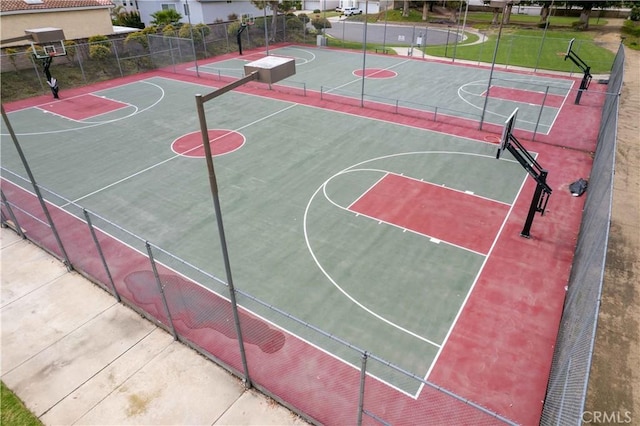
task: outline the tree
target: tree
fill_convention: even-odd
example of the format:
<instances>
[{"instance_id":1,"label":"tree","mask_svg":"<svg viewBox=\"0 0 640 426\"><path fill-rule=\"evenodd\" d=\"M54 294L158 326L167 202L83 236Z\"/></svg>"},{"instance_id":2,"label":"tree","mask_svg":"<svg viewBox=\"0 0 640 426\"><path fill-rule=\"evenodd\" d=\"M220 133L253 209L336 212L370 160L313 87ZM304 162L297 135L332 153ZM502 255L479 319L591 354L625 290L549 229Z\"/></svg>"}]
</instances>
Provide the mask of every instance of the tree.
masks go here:
<instances>
[{"instance_id":1,"label":"tree","mask_svg":"<svg viewBox=\"0 0 640 426\"><path fill-rule=\"evenodd\" d=\"M594 6L596 6L600 8L621 7L624 5L625 1L597 1L599 2L591 1L577 1L573 2L567 2L567 6L575 6L582 7L579 20L579 28L585 30L589 28L589 20L591 12Z\"/></svg>"},{"instance_id":2,"label":"tree","mask_svg":"<svg viewBox=\"0 0 640 426\"><path fill-rule=\"evenodd\" d=\"M404 0L403 3L403 8L402 17L408 17L409 15L410 6L409 3L410 3L409 0Z\"/></svg>"},{"instance_id":3,"label":"tree","mask_svg":"<svg viewBox=\"0 0 640 426\"><path fill-rule=\"evenodd\" d=\"M269 37L270 41L275 41L275 36L277 29L277 15L278 11L285 12L289 11L293 7L296 2L288 1L283 1L281 4L278 0L273 1L273 0L268 1L264 0L253 0L251 1L259 10L264 10L267 6L271 8L272 16L271 31L269 31Z\"/></svg>"},{"instance_id":4,"label":"tree","mask_svg":"<svg viewBox=\"0 0 640 426\"><path fill-rule=\"evenodd\" d=\"M541 6L540 15L540 20L539 22L540 26L545 26L547 22L550 13L550 9L552 2L554 1L551 0L547 1L542 1L536 2Z\"/></svg>"},{"instance_id":5,"label":"tree","mask_svg":"<svg viewBox=\"0 0 640 426\"><path fill-rule=\"evenodd\" d=\"M167 25L172 25L177 26L182 18L182 15L174 9L165 9L151 14L151 17L154 19L150 22L154 25L162 26Z\"/></svg>"},{"instance_id":6,"label":"tree","mask_svg":"<svg viewBox=\"0 0 640 426\"><path fill-rule=\"evenodd\" d=\"M581 29L588 29L589 25L589 20L591 11L593 7L594 2L588 1L586 2L578 2L582 9L579 20Z\"/></svg>"},{"instance_id":7,"label":"tree","mask_svg":"<svg viewBox=\"0 0 640 426\"><path fill-rule=\"evenodd\" d=\"M145 27L145 24L141 20L139 13L135 11L129 12L122 12L117 15L116 18L112 20L114 26L115 25L141 29Z\"/></svg>"}]
</instances>

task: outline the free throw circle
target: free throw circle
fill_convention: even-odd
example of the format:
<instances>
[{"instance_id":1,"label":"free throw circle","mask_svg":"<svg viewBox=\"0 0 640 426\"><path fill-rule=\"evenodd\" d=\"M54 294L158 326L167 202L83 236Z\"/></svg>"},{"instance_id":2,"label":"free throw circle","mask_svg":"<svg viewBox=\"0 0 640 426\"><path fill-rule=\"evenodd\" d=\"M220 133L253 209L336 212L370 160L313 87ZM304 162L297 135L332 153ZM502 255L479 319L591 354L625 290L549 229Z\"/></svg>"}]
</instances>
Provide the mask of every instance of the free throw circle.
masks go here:
<instances>
[{"instance_id":1,"label":"free throw circle","mask_svg":"<svg viewBox=\"0 0 640 426\"><path fill-rule=\"evenodd\" d=\"M234 151L240 148L245 143L245 137L240 133L235 131L223 129L210 129L208 132L209 143L211 150L212 156L217 156L226 154ZM171 147L173 151L180 155L193 158L203 158L205 153L202 141L202 132L196 131L184 135L178 138L173 142Z\"/></svg>"},{"instance_id":2,"label":"free throw circle","mask_svg":"<svg viewBox=\"0 0 640 426\"><path fill-rule=\"evenodd\" d=\"M397 73L394 71L384 69L374 68L365 68L364 71L361 69L353 71L353 75L360 77L364 76L365 78L376 79L380 79L393 78L397 76Z\"/></svg>"}]
</instances>

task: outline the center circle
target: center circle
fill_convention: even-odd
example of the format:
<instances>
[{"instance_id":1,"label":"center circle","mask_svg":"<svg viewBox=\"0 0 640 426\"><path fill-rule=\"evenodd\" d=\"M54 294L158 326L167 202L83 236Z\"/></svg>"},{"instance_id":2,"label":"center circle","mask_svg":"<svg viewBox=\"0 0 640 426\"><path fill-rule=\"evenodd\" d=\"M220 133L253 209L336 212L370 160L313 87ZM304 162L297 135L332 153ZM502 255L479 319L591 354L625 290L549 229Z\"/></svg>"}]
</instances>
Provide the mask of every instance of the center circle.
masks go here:
<instances>
[{"instance_id":1,"label":"center circle","mask_svg":"<svg viewBox=\"0 0 640 426\"><path fill-rule=\"evenodd\" d=\"M212 156L217 156L226 154L234 151L240 148L244 143L246 139L241 133L232 130L220 129L209 129L208 134L209 144ZM202 132L196 131L184 135L178 138L172 143L171 148L174 152L185 157L196 158L205 158L205 150L202 141Z\"/></svg>"},{"instance_id":2,"label":"center circle","mask_svg":"<svg viewBox=\"0 0 640 426\"><path fill-rule=\"evenodd\" d=\"M394 71L384 69L374 68L364 68L364 73L362 69L354 70L353 75L360 77L364 76L365 78L376 79L380 79L393 78L397 76L397 73Z\"/></svg>"}]
</instances>

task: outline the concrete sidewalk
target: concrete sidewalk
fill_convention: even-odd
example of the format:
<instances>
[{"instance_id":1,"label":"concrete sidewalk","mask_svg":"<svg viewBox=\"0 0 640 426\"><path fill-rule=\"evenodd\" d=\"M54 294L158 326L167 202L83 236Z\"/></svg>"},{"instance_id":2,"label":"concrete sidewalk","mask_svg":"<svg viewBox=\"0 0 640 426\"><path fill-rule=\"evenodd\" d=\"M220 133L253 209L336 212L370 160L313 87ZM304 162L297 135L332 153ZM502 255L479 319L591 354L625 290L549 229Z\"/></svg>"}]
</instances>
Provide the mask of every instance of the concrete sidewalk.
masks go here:
<instances>
[{"instance_id":1,"label":"concrete sidewalk","mask_svg":"<svg viewBox=\"0 0 640 426\"><path fill-rule=\"evenodd\" d=\"M68 272L62 263L11 230L3 227L0 234L0 259L1 375L3 382L24 401L27 407L47 425L133 425L299 425L308 424L288 410L254 390L245 390L241 382L223 369L184 345L173 340L171 335L117 302L107 293L75 272Z\"/></svg>"}]
</instances>

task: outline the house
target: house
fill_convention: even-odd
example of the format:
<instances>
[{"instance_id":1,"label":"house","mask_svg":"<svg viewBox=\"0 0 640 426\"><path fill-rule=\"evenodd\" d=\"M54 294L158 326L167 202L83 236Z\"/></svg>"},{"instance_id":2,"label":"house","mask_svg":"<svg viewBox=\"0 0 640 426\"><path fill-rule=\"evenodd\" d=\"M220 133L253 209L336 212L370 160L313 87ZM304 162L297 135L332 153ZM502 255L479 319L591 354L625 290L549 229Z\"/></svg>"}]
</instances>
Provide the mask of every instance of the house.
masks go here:
<instances>
[{"instance_id":1,"label":"house","mask_svg":"<svg viewBox=\"0 0 640 426\"><path fill-rule=\"evenodd\" d=\"M266 12L259 9L250 1L246 0L134 0L140 15L141 21L148 27L153 19L152 14L162 10L173 9L182 15L181 22L194 24L203 23L208 24L225 21L229 21L231 16L235 16L240 17L244 15L250 15L256 17L262 17ZM271 8L267 8L266 13L267 16L272 16ZM119 4L126 0L115 0Z\"/></svg>"},{"instance_id":2,"label":"house","mask_svg":"<svg viewBox=\"0 0 640 426\"><path fill-rule=\"evenodd\" d=\"M111 19L111 10L114 6L110 0L0 0L0 39L5 40L25 35L25 29L44 28L48 27L61 28L64 32L66 39L74 39L87 38L94 35L109 35L114 32ZM6 44L8 45L24 45L25 41Z\"/></svg>"}]
</instances>

